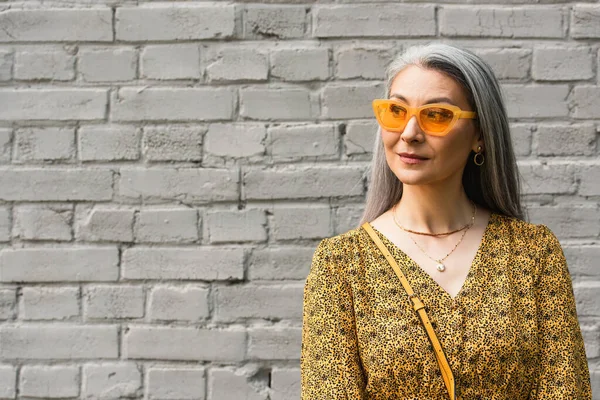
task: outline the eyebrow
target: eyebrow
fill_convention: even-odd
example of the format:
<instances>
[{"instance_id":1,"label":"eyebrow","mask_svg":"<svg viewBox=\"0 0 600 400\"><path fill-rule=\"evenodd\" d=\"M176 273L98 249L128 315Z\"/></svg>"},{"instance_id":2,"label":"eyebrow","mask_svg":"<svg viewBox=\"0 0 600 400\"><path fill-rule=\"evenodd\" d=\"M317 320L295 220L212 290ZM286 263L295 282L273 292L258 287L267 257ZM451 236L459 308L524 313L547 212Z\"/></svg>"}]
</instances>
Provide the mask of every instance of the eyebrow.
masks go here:
<instances>
[{"instance_id":1,"label":"eyebrow","mask_svg":"<svg viewBox=\"0 0 600 400\"><path fill-rule=\"evenodd\" d=\"M432 98L425 102L424 104L443 103L448 103L454 105L456 105L454 101L447 97L435 97L437 98ZM398 99L408 103L407 99L401 95L397 94L393 94L389 97Z\"/></svg>"}]
</instances>

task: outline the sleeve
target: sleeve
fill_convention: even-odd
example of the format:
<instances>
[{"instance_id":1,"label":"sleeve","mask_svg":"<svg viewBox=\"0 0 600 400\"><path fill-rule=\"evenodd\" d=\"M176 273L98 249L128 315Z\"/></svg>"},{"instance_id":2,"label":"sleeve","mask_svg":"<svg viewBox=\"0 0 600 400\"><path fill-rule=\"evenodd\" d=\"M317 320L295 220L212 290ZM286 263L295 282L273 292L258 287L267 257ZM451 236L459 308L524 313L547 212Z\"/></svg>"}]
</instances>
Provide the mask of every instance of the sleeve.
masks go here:
<instances>
[{"instance_id":1,"label":"sleeve","mask_svg":"<svg viewBox=\"0 0 600 400\"><path fill-rule=\"evenodd\" d=\"M542 251L537 279L536 291L538 334L540 350L539 371L537 384L530 398L535 399L567 399L592 400L590 377L584 344L578 320L571 278L563 251L557 238L547 226L540 225L541 235L539 243L542 247Z\"/></svg>"},{"instance_id":2,"label":"sleeve","mask_svg":"<svg viewBox=\"0 0 600 400\"><path fill-rule=\"evenodd\" d=\"M365 388L365 377L359 356L352 293L348 283L337 271L337 265L344 260L335 259L327 239L322 239L313 256L311 268L304 286L303 315L301 357L301 400L335 400L340 399L359 400L366 399Z\"/></svg>"}]
</instances>

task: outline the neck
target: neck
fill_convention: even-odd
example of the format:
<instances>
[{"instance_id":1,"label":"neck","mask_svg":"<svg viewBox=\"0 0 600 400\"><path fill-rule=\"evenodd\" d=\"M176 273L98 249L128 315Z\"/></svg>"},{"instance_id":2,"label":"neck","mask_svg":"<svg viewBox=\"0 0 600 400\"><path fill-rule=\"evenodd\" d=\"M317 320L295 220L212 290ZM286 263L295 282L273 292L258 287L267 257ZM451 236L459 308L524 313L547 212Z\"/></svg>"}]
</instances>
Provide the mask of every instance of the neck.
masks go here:
<instances>
[{"instance_id":1,"label":"neck","mask_svg":"<svg viewBox=\"0 0 600 400\"><path fill-rule=\"evenodd\" d=\"M395 211L396 219L400 224L406 228L422 232L444 232L456 229L471 221L473 210L473 206L466 194L461 184L449 186L444 184L434 185L408 185L404 184L401 200L397 203Z\"/></svg>"}]
</instances>

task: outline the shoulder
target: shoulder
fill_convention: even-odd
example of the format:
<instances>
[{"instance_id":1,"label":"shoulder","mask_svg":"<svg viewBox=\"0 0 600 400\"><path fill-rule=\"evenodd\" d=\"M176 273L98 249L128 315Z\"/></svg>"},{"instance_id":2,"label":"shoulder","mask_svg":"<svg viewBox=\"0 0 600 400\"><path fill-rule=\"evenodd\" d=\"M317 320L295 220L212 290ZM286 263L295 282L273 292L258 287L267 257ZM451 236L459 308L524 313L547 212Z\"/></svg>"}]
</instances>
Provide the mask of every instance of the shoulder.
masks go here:
<instances>
[{"instance_id":1,"label":"shoulder","mask_svg":"<svg viewBox=\"0 0 600 400\"><path fill-rule=\"evenodd\" d=\"M494 223L496 227L498 236L507 240L514 246L526 248L533 254L537 256L543 255L548 252L554 252L562 250L558 239L554 233L547 225L528 222L514 217L507 216L500 214L494 214Z\"/></svg>"},{"instance_id":2,"label":"shoulder","mask_svg":"<svg viewBox=\"0 0 600 400\"><path fill-rule=\"evenodd\" d=\"M318 245L315 253L322 253L327 256L337 258L345 257L353 253L358 248L364 245L365 235L363 227L358 227L339 234L322 239Z\"/></svg>"}]
</instances>

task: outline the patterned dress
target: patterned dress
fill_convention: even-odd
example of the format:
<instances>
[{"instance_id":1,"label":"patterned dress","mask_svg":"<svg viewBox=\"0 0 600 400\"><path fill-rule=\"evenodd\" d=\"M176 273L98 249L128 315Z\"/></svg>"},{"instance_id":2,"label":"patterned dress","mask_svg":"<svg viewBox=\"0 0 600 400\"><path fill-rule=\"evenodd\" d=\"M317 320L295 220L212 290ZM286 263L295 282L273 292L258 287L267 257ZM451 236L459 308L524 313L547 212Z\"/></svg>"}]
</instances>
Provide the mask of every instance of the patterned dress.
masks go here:
<instances>
[{"instance_id":1,"label":"patterned dress","mask_svg":"<svg viewBox=\"0 0 600 400\"><path fill-rule=\"evenodd\" d=\"M592 399L591 385L584 345L576 312L571 279L562 249L556 237L547 226L531 224L515 218L492 213L465 282L459 293L453 298L429 275L379 231L375 230L394 257L415 291L423 301L452 369L460 398L465 400L476 399ZM305 282L301 358L301 399L306 400L336 399L403 400L449 399L428 337L395 273L366 231L360 227L342 234L321 240L314 254L310 272Z\"/></svg>"}]
</instances>

